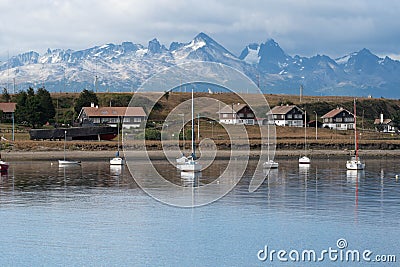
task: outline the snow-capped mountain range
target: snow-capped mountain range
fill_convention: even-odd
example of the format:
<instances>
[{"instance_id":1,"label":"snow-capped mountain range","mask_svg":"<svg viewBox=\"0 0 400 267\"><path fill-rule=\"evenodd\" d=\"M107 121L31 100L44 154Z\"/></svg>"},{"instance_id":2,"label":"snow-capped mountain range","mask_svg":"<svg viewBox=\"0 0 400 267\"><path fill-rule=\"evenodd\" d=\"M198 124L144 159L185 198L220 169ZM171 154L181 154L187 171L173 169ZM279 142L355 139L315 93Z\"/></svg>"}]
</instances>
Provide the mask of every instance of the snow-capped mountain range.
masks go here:
<instances>
[{"instance_id":1,"label":"snow-capped mountain range","mask_svg":"<svg viewBox=\"0 0 400 267\"><path fill-rule=\"evenodd\" d=\"M298 94L300 85L304 87L304 95L344 95L384 97L400 98L400 61L394 60L388 57L382 58L375 55L365 48L361 50L336 59L331 58L325 55L318 55L310 57L290 56L272 39L260 44L253 43L245 47L239 57L235 55L204 33L200 33L191 41L187 43L172 42L168 48L155 39L151 40L147 46L130 42L124 42L120 44L107 44L78 51L58 49L48 49L46 53L42 54L32 51L13 56L8 61L0 62L0 84L11 92L21 89L26 89L30 86L36 88L44 85L48 91L80 91L85 88L97 91L134 91L147 79L163 69L183 62L200 60L226 64L246 74L266 93Z\"/></svg>"}]
</instances>

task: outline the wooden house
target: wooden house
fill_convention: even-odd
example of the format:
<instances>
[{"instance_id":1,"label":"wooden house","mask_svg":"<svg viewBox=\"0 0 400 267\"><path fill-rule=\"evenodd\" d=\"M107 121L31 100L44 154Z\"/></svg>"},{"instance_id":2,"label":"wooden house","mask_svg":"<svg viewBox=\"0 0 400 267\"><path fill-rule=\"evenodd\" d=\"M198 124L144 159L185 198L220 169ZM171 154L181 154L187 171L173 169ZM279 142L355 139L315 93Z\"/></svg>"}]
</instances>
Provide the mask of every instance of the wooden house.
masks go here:
<instances>
[{"instance_id":1,"label":"wooden house","mask_svg":"<svg viewBox=\"0 0 400 267\"><path fill-rule=\"evenodd\" d=\"M332 110L327 113L321 117L323 120L323 127L326 128L338 130L345 130L354 129L354 115L350 112L342 107L338 108Z\"/></svg>"},{"instance_id":2,"label":"wooden house","mask_svg":"<svg viewBox=\"0 0 400 267\"><path fill-rule=\"evenodd\" d=\"M270 121L274 121L275 125L280 126L299 127L303 127L304 125L305 114L304 113L300 108L295 105L280 105L282 106L277 106L273 107L267 115Z\"/></svg>"},{"instance_id":3,"label":"wooden house","mask_svg":"<svg viewBox=\"0 0 400 267\"><path fill-rule=\"evenodd\" d=\"M136 128L140 126L142 122L146 120L146 114L142 107L100 107L92 105L91 107L83 107L80 112L78 118L80 124L105 125L116 127L118 123L123 123L125 128Z\"/></svg>"},{"instance_id":4,"label":"wooden house","mask_svg":"<svg viewBox=\"0 0 400 267\"><path fill-rule=\"evenodd\" d=\"M227 105L219 110L218 112L219 116L219 122L225 124L236 124L253 125L257 123L254 112L252 110L247 104L242 104L238 103L238 104Z\"/></svg>"}]
</instances>

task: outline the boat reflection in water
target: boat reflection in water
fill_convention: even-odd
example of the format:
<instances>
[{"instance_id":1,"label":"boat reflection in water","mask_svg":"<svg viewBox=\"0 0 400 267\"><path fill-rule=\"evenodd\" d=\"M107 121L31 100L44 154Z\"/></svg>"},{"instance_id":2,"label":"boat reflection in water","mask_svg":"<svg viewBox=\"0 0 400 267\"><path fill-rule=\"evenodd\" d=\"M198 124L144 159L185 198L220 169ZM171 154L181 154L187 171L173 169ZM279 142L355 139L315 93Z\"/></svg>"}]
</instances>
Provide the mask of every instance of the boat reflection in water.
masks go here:
<instances>
[{"instance_id":1,"label":"boat reflection in water","mask_svg":"<svg viewBox=\"0 0 400 267\"><path fill-rule=\"evenodd\" d=\"M359 182L361 178L365 177L365 171L363 170L347 170L346 173L347 182L352 183Z\"/></svg>"},{"instance_id":2,"label":"boat reflection in water","mask_svg":"<svg viewBox=\"0 0 400 267\"><path fill-rule=\"evenodd\" d=\"M182 171L181 174L181 180L182 186L187 187L195 187L199 185L199 180L202 176L202 173L200 172L190 172Z\"/></svg>"},{"instance_id":3,"label":"boat reflection in water","mask_svg":"<svg viewBox=\"0 0 400 267\"><path fill-rule=\"evenodd\" d=\"M110 175L113 176L117 176L119 177L122 173L122 171L123 165L110 165Z\"/></svg>"},{"instance_id":4,"label":"boat reflection in water","mask_svg":"<svg viewBox=\"0 0 400 267\"><path fill-rule=\"evenodd\" d=\"M304 176L308 177L310 172L310 164L299 164L299 174Z\"/></svg>"}]
</instances>

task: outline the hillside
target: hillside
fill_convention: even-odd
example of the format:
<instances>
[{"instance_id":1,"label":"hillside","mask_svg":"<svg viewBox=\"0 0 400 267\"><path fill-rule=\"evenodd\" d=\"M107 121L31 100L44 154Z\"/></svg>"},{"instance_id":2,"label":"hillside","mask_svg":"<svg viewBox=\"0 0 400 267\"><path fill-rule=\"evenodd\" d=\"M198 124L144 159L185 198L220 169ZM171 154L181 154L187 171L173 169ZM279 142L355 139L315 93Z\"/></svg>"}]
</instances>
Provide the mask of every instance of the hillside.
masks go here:
<instances>
[{"instance_id":1,"label":"hillside","mask_svg":"<svg viewBox=\"0 0 400 267\"><path fill-rule=\"evenodd\" d=\"M360 98L357 100L358 114L358 127L360 131L360 148L365 149L374 149L387 150L400 149L400 137L395 134L382 134L374 131L373 120L378 117L381 112L385 113L385 118L391 118L398 121L400 116L400 100ZM271 107L282 104L292 103L306 109L309 115L309 119L314 120L316 111L319 119L327 111L338 106L343 106L352 112L353 98L329 96L325 97L303 96L301 103L298 96L290 95L277 95L267 94L266 98ZM318 129L318 135L316 140L315 130L311 127L307 132L309 147L313 149L324 149L347 150L353 148L353 131L338 131L327 129ZM3 143L3 149L8 148L14 150L61 150L64 142L54 141L29 141L28 129L18 124L17 128L16 141L12 144L7 142ZM157 129L161 129L163 121L169 112L179 104L191 98L191 93L170 93L168 97L161 97L156 109L150 114L149 119L158 123L153 124ZM292 127L276 127L277 149L281 150L294 149L302 150L304 146L304 129ZM71 124L73 113L74 100L78 98L79 93L53 93L51 95L57 112L56 117L59 123L63 123L66 115L71 116L66 122ZM222 126L216 123L211 123L204 119L200 119L201 138L212 138L221 149L229 148L229 141L226 132ZM130 93L97 93L100 106L109 106L111 101L112 106L127 106L132 96ZM74 141L68 143L68 148L74 150L111 150L116 149L117 141L102 142ZM209 97L217 99L225 103L244 103L238 96L230 93L213 94L195 93L195 97ZM258 126L246 126L252 148L257 149L260 144ZM6 139L11 140L11 124L2 124L1 133ZM152 149L160 149L160 143L156 141L150 141ZM189 149L189 143L185 144ZM200 113L207 110L199 111Z\"/></svg>"}]
</instances>

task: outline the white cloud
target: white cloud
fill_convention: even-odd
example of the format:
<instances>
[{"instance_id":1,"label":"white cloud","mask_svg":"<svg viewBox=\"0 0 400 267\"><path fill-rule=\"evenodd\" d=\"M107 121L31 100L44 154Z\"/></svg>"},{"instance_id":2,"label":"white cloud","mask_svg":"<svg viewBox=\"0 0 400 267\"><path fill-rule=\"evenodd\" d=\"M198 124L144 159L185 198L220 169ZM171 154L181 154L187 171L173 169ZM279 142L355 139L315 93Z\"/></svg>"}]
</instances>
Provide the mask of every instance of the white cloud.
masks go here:
<instances>
[{"instance_id":1,"label":"white cloud","mask_svg":"<svg viewBox=\"0 0 400 267\"><path fill-rule=\"evenodd\" d=\"M155 37L168 46L171 41L189 42L198 32L204 31L234 53L238 54L243 47L252 42L262 42L269 38L274 38L288 54L313 55L317 53L329 55L333 57L360 50L365 47L377 53L400 54L398 46L400 37L398 31L400 24L398 17L400 1L390 0L384 2L365 0L346 1L342 0L330 1L295 0L265 1L192 1L177 0L173 1L159 0L134 1L122 0L63 0L41 0L19 1L0 0L0 8L3 12L0 18L0 55L4 57L8 50L11 55L30 50L42 52L49 48L63 48L82 49L111 42L116 43L127 41L144 44Z\"/></svg>"}]
</instances>

